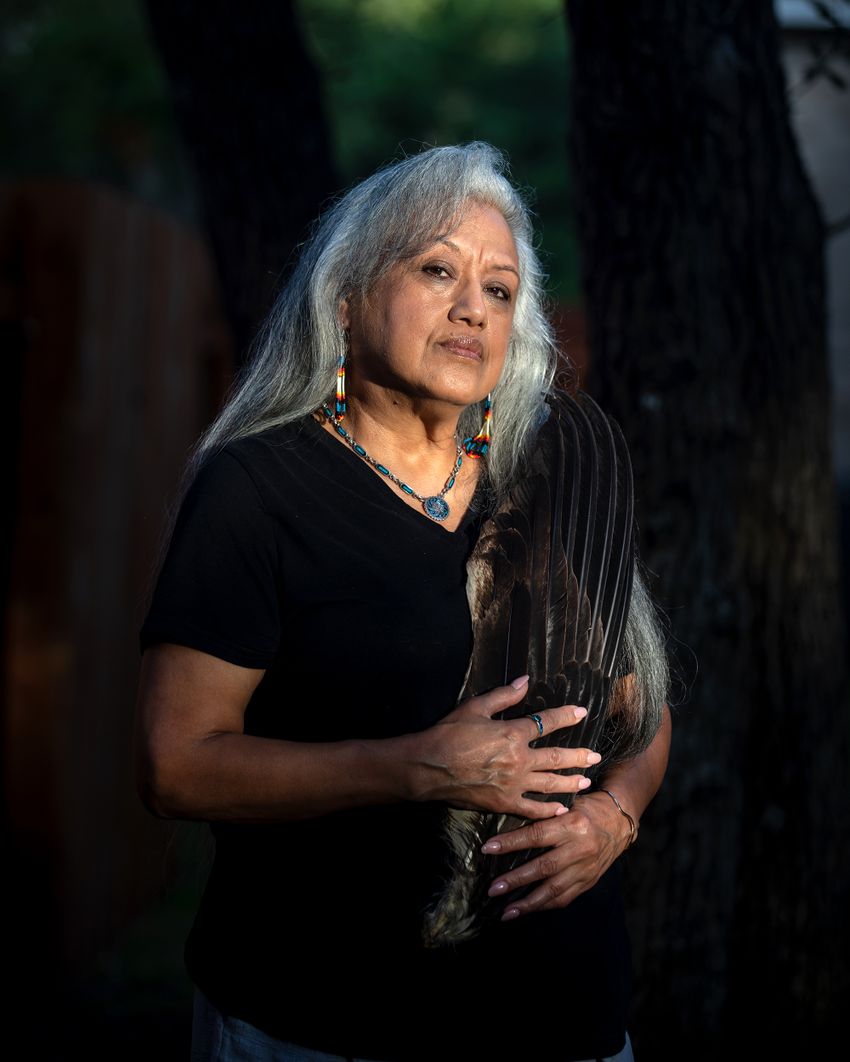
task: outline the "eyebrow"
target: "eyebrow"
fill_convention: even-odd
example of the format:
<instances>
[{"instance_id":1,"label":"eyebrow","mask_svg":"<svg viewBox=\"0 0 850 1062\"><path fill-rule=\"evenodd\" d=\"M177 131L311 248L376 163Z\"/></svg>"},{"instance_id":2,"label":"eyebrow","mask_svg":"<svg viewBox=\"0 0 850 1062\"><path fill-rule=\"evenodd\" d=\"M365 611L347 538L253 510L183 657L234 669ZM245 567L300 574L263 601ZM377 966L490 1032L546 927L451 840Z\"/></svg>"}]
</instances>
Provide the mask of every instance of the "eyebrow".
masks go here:
<instances>
[{"instance_id":1,"label":"eyebrow","mask_svg":"<svg viewBox=\"0 0 850 1062\"><path fill-rule=\"evenodd\" d=\"M513 273L519 281L520 277L519 274L515 267L509 264L495 264L496 265L489 267L497 271L507 271ZM461 248L454 242L446 238L442 238L439 242L443 243L458 253L462 254Z\"/></svg>"}]
</instances>

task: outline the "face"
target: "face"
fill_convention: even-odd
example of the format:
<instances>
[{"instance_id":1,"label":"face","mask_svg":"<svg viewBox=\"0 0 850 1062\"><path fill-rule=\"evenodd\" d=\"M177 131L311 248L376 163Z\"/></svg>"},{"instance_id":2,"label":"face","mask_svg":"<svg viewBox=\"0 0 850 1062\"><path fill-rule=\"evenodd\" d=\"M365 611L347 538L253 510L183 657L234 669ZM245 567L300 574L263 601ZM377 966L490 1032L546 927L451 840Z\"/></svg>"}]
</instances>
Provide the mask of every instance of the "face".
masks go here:
<instances>
[{"instance_id":1,"label":"face","mask_svg":"<svg viewBox=\"0 0 850 1062\"><path fill-rule=\"evenodd\" d=\"M350 391L355 397L361 383L380 386L409 396L464 407L484 398L500 379L509 341L519 283L519 263L513 236L501 213L490 206L473 205L455 230L412 259L399 262L374 286L366 301L344 300L339 318L350 334Z\"/></svg>"}]
</instances>

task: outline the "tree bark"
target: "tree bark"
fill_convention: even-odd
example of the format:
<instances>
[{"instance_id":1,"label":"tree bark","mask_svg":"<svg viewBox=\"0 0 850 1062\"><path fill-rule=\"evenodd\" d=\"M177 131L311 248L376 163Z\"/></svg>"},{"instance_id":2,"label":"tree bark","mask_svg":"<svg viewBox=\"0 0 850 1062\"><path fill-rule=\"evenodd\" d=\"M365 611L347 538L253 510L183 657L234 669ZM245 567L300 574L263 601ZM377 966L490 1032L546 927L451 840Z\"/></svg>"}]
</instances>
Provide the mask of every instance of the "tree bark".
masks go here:
<instances>
[{"instance_id":1,"label":"tree bark","mask_svg":"<svg viewBox=\"0 0 850 1062\"><path fill-rule=\"evenodd\" d=\"M145 0L153 35L171 80L177 116L195 164L207 228L218 265L224 308L234 330L237 364L241 364L260 321L265 316L294 249L325 200L339 185L331 160L318 76L304 45L292 2L283 0L246 13L225 0L210 0L201 6L191 0Z\"/></svg>"},{"instance_id":2,"label":"tree bark","mask_svg":"<svg viewBox=\"0 0 850 1062\"><path fill-rule=\"evenodd\" d=\"M849 985L850 725L830 441L823 263L824 226L790 131L777 28L769 0L619 5L608 0L573 0L566 5L573 40L571 145L592 365L589 389L620 422L633 449L643 559L657 576L654 589L667 610L689 696L675 715L672 762L662 791L644 821L639 844L626 859L636 976L634 1034L639 1058L704 1060L758 1047L761 1057L813 1057L841 1032Z\"/></svg>"}]
</instances>

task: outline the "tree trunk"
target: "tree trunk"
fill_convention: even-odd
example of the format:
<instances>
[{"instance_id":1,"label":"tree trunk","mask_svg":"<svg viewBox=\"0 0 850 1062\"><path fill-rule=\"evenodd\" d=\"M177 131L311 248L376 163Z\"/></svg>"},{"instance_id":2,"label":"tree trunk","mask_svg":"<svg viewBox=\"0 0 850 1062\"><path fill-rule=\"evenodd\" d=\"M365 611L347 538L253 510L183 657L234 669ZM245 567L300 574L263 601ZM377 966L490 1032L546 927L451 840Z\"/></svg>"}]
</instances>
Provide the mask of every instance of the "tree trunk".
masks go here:
<instances>
[{"instance_id":1,"label":"tree trunk","mask_svg":"<svg viewBox=\"0 0 850 1062\"><path fill-rule=\"evenodd\" d=\"M305 50L291 0L262 5L261 11L245 12L225 0L209 0L201 6L191 0L145 0L153 34L172 82L176 112L187 144L194 158L207 227L219 269L224 307L234 331L237 364L241 364L258 325L267 311L297 242L303 240L323 201L339 186L330 156L319 82L312 60Z\"/></svg>"},{"instance_id":2,"label":"tree trunk","mask_svg":"<svg viewBox=\"0 0 850 1062\"><path fill-rule=\"evenodd\" d=\"M850 995L848 913L850 733L830 441L823 265L823 225L790 130L776 25L769 0L685 4L573 0L566 5L573 40L571 141L593 373L589 389L620 422L633 449L642 556L656 576L655 592L668 612L689 696L675 716L670 772L627 861L637 988L634 1027L638 1058L712 1059L758 1046L761 1057L813 1057L843 1030L843 1010Z\"/></svg>"}]
</instances>

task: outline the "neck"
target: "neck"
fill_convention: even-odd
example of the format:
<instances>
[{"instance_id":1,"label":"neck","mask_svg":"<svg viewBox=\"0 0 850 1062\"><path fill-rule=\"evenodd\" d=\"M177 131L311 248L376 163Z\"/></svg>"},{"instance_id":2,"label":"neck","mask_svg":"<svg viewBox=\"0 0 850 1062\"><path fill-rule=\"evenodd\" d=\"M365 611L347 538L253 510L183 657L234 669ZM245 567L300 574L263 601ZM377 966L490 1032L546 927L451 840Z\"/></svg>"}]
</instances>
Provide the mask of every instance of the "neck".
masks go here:
<instances>
[{"instance_id":1,"label":"neck","mask_svg":"<svg viewBox=\"0 0 850 1062\"><path fill-rule=\"evenodd\" d=\"M428 403L411 401L408 396L396 396L388 393L378 402L362 401L360 391L348 406L341 429L345 432L346 441L339 444L352 446L382 477L387 476L396 492L410 505L421 506L430 518L443 522L446 530L455 530L472 498L479 475L479 461L464 460L455 434L459 412L453 409L450 416ZM316 412L321 424L329 433L338 438L337 429L323 412ZM332 405L326 405L327 412L332 417ZM405 482L413 495L404 487Z\"/></svg>"},{"instance_id":2,"label":"neck","mask_svg":"<svg viewBox=\"0 0 850 1062\"><path fill-rule=\"evenodd\" d=\"M372 445L385 454L403 456L407 462L415 464L421 461L426 464L432 459L441 461L455 453L457 444L456 434L461 410L455 406L429 399L418 398L381 387L361 385L349 397L345 423L346 429L365 446Z\"/></svg>"},{"instance_id":3,"label":"neck","mask_svg":"<svg viewBox=\"0 0 850 1062\"><path fill-rule=\"evenodd\" d=\"M405 395L396 395L386 392L375 401L364 401L359 388L348 405L342 426L351 442L363 447L372 463L379 462L421 496L436 495L443 489L453 468L453 498L466 505L477 480L476 462L464 461L459 467L455 465L459 454L458 440L455 434L460 411L453 407L449 414L436 408L437 403L418 402ZM319 414L323 426L334 435L335 429L324 415ZM418 505L422 499L415 501L400 491L407 501Z\"/></svg>"}]
</instances>

